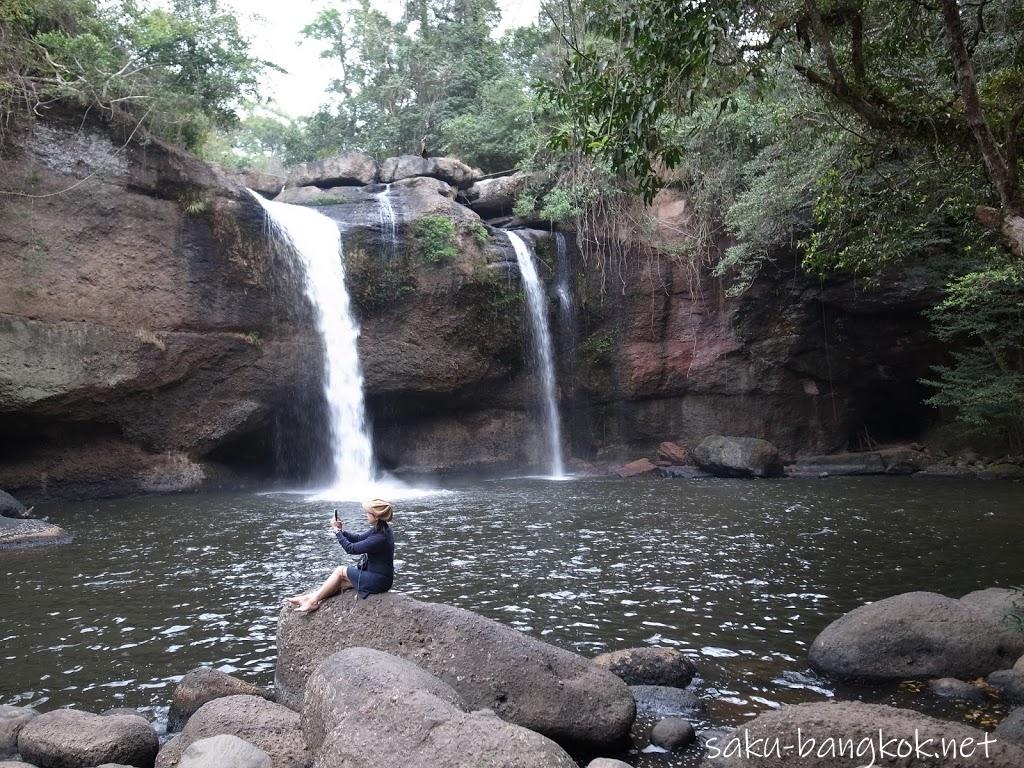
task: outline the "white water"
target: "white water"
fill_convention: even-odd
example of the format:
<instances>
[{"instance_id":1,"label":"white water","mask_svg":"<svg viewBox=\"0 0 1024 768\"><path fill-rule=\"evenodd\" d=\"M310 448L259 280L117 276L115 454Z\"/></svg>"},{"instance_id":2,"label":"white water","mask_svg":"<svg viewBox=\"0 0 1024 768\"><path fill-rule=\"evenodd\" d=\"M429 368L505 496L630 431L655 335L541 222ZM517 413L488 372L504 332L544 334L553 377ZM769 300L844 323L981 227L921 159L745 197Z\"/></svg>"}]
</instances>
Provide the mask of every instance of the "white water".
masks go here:
<instances>
[{"instance_id":1,"label":"white water","mask_svg":"<svg viewBox=\"0 0 1024 768\"><path fill-rule=\"evenodd\" d=\"M337 223L311 208L269 201L253 193L266 211L278 234L289 242L303 269L306 293L315 311L317 325L324 345L324 390L329 416L329 434L332 468L331 488L343 491L346 498L365 498L376 476L371 443L367 427L362 375L357 346L360 329L351 311L349 295L346 288L341 237Z\"/></svg>"},{"instance_id":2,"label":"white water","mask_svg":"<svg viewBox=\"0 0 1024 768\"><path fill-rule=\"evenodd\" d=\"M378 217L382 236L387 244L389 256L397 256L398 246L396 216L390 193L390 184L387 184L381 192L376 195L379 205Z\"/></svg>"},{"instance_id":3,"label":"white water","mask_svg":"<svg viewBox=\"0 0 1024 768\"><path fill-rule=\"evenodd\" d=\"M561 439L561 427L557 401L557 388L551 338L547 315L544 291L539 279L531 249L519 235L509 230L507 234L514 248L527 298L533 341L534 356L541 379L543 403L543 423L547 443L550 475L561 479L564 475Z\"/></svg>"}]
</instances>

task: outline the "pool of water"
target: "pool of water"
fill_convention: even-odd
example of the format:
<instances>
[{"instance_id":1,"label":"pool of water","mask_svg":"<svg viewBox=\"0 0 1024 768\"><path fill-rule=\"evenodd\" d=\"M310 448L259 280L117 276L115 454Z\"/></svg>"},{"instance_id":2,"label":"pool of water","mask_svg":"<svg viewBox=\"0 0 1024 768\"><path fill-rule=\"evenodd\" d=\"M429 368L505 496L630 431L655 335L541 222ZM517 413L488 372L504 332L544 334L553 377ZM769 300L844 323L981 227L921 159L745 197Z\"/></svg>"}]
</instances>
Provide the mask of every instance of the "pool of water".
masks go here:
<instances>
[{"instance_id":1,"label":"pool of water","mask_svg":"<svg viewBox=\"0 0 1024 768\"><path fill-rule=\"evenodd\" d=\"M839 696L891 702L955 718L977 716L897 686L840 687L808 670L806 649L825 624L862 603L918 588L958 596L972 589L1020 584L1024 543L1024 486L1012 483L903 478L752 481L696 481L588 478L563 482L523 479L468 483L396 504L397 590L467 608L585 656L620 647L654 644L679 648L695 661L712 724L734 724L780 704ZM0 703L52 708L73 705L95 711L116 706L137 707L162 717L174 682L195 665L210 665L260 684L271 684L275 662L275 628L281 597L315 584L345 558L326 528L333 508L359 529L359 506L295 493L145 497L46 505L36 510L75 534L72 545L0 554Z\"/></svg>"}]
</instances>

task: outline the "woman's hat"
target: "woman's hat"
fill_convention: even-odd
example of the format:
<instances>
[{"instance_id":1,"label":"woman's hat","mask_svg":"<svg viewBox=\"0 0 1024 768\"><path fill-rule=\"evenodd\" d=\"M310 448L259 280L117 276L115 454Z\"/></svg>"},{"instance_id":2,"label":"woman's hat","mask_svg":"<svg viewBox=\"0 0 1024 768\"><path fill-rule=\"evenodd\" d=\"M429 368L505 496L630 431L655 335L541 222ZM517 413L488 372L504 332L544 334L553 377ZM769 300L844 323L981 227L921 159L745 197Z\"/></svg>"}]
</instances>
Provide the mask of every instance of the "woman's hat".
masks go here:
<instances>
[{"instance_id":1,"label":"woman's hat","mask_svg":"<svg viewBox=\"0 0 1024 768\"><path fill-rule=\"evenodd\" d=\"M380 499L374 499L362 503L362 507L364 511L370 514L379 522L389 522L393 514L393 507L390 502Z\"/></svg>"}]
</instances>

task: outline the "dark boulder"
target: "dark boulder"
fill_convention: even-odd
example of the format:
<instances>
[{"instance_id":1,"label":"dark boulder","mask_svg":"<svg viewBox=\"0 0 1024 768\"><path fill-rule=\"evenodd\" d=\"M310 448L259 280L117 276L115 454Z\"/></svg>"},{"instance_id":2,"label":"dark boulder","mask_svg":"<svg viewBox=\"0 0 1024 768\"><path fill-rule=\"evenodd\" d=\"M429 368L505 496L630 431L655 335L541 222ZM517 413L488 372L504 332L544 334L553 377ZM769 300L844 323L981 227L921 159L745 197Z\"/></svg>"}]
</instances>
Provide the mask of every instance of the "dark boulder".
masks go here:
<instances>
[{"instance_id":1,"label":"dark boulder","mask_svg":"<svg viewBox=\"0 0 1024 768\"><path fill-rule=\"evenodd\" d=\"M0 489L0 516L8 518L19 519L27 519L31 518L31 512L22 503L12 496L4 491Z\"/></svg>"},{"instance_id":2,"label":"dark boulder","mask_svg":"<svg viewBox=\"0 0 1024 768\"><path fill-rule=\"evenodd\" d=\"M769 442L756 438L714 435L706 438L693 450L692 457L696 464L703 469L721 477L772 477L781 476L783 472L783 465L777 448Z\"/></svg>"},{"instance_id":3,"label":"dark boulder","mask_svg":"<svg viewBox=\"0 0 1024 768\"><path fill-rule=\"evenodd\" d=\"M503 215L511 214L517 200L526 189L530 179L529 175L523 172L517 172L510 175L477 181L464 192L464 198L471 209L487 219Z\"/></svg>"},{"instance_id":4,"label":"dark boulder","mask_svg":"<svg viewBox=\"0 0 1024 768\"><path fill-rule=\"evenodd\" d=\"M64 709L39 715L31 720L21 729L18 739L18 749L23 759L41 768L83 768L111 763L148 768L153 765L159 746L157 734L145 719L137 716L103 716L74 710Z\"/></svg>"},{"instance_id":5,"label":"dark boulder","mask_svg":"<svg viewBox=\"0 0 1024 768\"><path fill-rule=\"evenodd\" d=\"M993 672L987 676L986 682L997 691L1002 698L1011 705L1024 705L1024 672L1016 669L1006 669Z\"/></svg>"},{"instance_id":6,"label":"dark boulder","mask_svg":"<svg viewBox=\"0 0 1024 768\"><path fill-rule=\"evenodd\" d=\"M985 693L978 687L960 679L947 677L929 681L928 686L930 692L942 698L979 703L986 701Z\"/></svg>"},{"instance_id":7,"label":"dark boulder","mask_svg":"<svg viewBox=\"0 0 1024 768\"><path fill-rule=\"evenodd\" d=\"M296 709L301 706L306 681L323 658L347 647L375 648L408 659L452 686L473 709L493 709L500 717L564 743L603 745L616 743L627 736L635 714L634 702L624 682L575 654L547 644L471 612L451 606L421 602L392 591L363 600L331 599L311 616L283 609L279 620L277 637L278 659L275 679L278 698Z\"/></svg>"},{"instance_id":8,"label":"dark boulder","mask_svg":"<svg viewBox=\"0 0 1024 768\"><path fill-rule=\"evenodd\" d=\"M6 705L0 705L0 758L5 758L17 753L18 736L23 727L39 714L33 709Z\"/></svg>"},{"instance_id":9,"label":"dark boulder","mask_svg":"<svg viewBox=\"0 0 1024 768\"><path fill-rule=\"evenodd\" d=\"M232 735L250 743L269 754L275 768L308 768L312 762L312 756L305 743L298 714L287 708L256 696L237 695L215 699L200 707L192 716L181 733L164 745L156 759L156 768L174 768L185 751L196 741L219 735Z\"/></svg>"},{"instance_id":10,"label":"dark boulder","mask_svg":"<svg viewBox=\"0 0 1024 768\"><path fill-rule=\"evenodd\" d=\"M685 688L691 681L696 672L694 665L678 650L664 647L640 647L619 650L601 654L593 659L594 663L618 676L631 686L647 685Z\"/></svg>"},{"instance_id":11,"label":"dark boulder","mask_svg":"<svg viewBox=\"0 0 1024 768\"><path fill-rule=\"evenodd\" d=\"M1024 707L1013 710L1000 724L993 733L994 736L1002 740L1012 742L1024 746Z\"/></svg>"},{"instance_id":12,"label":"dark boulder","mask_svg":"<svg viewBox=\"0 0 1024 768\"><path fill-rule=\"evenodd\" d=\"M696 733L690 722L683 718L677 717L668 717L659 721L652 730L650 740L656 746L672 751L684 748L696 740Z\"/></svg>"},{"instance_id":13,"label":"dark boulder","mask_svg":"<svg viewBox=\"0 0 1024 768\"><path fill-rule=\"evenodd\" d=\"M695 693L679 688L668 686L638 685L629 687L636 704L637 712L658 717L678 716L682 715L689 716L703 714L706 710L705 706Z\"/></svg>"},{"instance_id":14,"label":"dark boulder","mask_svg":"<svg viewBox=\"0 0 1024 768\"><path fill-rule=\"evenodd\" d=\"M174 688L168 715L168 732L175 732L182 729L190 717L203 705L217 698L237 695L258 696L272 701L272 697L268 692L257 686L217 670L205 667L199 667L188 672Z\"/></svg>"},{"instance_id":15,"label":"dark boulder","mask_svg":"<svg viewBox=\"0 0 1024 768\"><path fill-rule=\"evenodd\" d=\"M827 626L814 641L809 651L810 663L819 671L848 678L903 679L915 677L972 677L1010 666L1017 658L1024 635L1015 636L992 618L992 612L977 609L971 603L928 592L911 592L891 597L854 609Z\"/></svg>"}]
</instances>

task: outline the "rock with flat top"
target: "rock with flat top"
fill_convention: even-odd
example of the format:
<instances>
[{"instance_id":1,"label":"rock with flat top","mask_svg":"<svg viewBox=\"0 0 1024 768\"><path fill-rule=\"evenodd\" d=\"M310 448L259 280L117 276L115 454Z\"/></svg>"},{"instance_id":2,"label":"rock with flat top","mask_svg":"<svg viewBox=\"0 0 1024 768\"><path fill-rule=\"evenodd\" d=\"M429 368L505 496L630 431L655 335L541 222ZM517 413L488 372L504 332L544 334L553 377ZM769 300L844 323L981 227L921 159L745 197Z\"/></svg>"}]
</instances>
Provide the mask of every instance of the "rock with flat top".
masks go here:
<instances>
[{"instance_id":1,"label":"rock with flat top","mask_svg":"<svg viewBox=\"0 0 1024 768\"><path fill-rule=\"evenodd\" d=\"M343 186L372 184L377 180L378 166L374 158L366 153L358 151L350 151L331 157L299 165L289 170L286 182L288 187L314 186L324 188Z\"/></svg>"},{"instance_id":2,"label":"rock with flat top","mask_svg":"<svg viewBox=\"0 0 1024 768\"><path fill-rule=\"evenodd\" d=\"M691 681L696 671L694 665L679 651L673 648L655 647L639 647L619 650L601 654L593 659L594 663L621 678L629 685L673 686L679 688L685 688Z\"/></svg>"},{"instance_id":3,"label":"rock with flat top","mask_svg":"<svg viewBox=\"0 0 1024 768\"><path fill-rule=\"evenodd\" d=\"M699 467L719 477L777 477L783 473L783 465L777 448L769 442L758 438L713 435L704 439L692 452L693 460Z\"/></svg>"},{"instance_id":4,"label":"rock with flat top","mask_svg":"<svg viewBox=\"0 0 1024 768\"><path fill-rule=\"evenodd\" d=\"M436 178L458 188L467 188L474 182L474 172L472 168L459 160L451 157L433 157L425 158L415 155L404 155L383 160L380 170L380 179L382 183L390 183L410 178L421 177Z\"/></svg>"},{"instance_id":5,"label":"rock with flat top","mask_svg":"<svg viewBox=\"0 0 1024 768\"><path fill-rule=\"evenodd\" d=\"M143 718L135 716L104 716L68 709L63 709L41 714L28 722L21 730L18 737L18 751L25 760L41 768L82 768L110 763L149 768L153 765L159 746L157 735L153 729Z\"/></svg>"}]
</instances>

